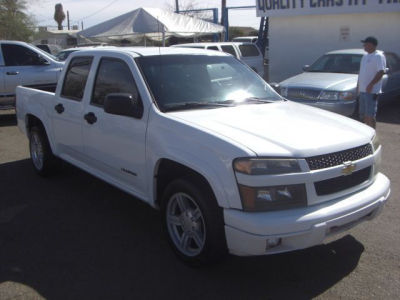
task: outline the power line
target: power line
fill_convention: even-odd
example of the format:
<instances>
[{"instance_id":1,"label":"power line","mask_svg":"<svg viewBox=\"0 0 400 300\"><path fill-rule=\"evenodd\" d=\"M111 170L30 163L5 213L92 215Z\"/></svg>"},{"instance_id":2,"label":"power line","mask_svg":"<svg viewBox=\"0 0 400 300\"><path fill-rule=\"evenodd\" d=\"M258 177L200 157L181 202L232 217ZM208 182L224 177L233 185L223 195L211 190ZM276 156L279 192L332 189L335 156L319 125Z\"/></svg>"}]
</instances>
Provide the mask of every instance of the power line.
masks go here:
<instances>
[{"instance_id":1,"label":"power line","mask_svg":"<svg viewBox=\"0 0 400 300\"><path fill-rule=\"evenodd\" d=\"M104 10L118 1L120 0L114 0L102 8L95 12L85 17L79 19L76 21L82 21L91 17L99 13Z\"/></svg>"}]
</instances>

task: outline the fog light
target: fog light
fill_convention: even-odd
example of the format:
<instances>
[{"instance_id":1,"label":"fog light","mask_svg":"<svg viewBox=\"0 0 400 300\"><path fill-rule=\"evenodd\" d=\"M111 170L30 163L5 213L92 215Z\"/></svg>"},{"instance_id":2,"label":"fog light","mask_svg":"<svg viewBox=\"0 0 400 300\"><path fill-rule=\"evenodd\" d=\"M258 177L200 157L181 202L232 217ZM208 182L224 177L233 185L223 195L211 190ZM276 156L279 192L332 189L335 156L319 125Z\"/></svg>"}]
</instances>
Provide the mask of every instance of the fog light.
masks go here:
<instances>
[{"instance_id":1,"label":"fog light","mask_svg":"<svg viewBox=\"0 0 400 300\"><path fill-rule=\"evenodd\" d=\"M274 238L270 238L266 240L266 250L279 246L281 243L281 238L273 237Z\"/></svg>"}]
</instances>

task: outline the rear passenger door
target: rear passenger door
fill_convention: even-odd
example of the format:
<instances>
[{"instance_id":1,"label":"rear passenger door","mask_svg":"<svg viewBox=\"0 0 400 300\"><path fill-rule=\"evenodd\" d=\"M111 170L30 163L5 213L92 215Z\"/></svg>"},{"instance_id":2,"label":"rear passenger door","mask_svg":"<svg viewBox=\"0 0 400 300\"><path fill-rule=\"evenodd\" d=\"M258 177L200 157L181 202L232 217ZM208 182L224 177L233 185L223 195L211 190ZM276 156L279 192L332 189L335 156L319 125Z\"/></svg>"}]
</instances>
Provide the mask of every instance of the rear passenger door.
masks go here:
<instances>
[{"instance_id":1,"label":"rear passenger door","mask_svg":"<svg viewBox=\"0 0 400 300\"><path fill-rule=\"evenodd\" d=\"M64 159L78 163L84 162L84 151L82 137L82 125L84 121L84 105L88 100L90 93L87 83L90 69L94 58L90 56L77 56L72 59L69 64L63 80L62 86L58 88L57 94L55 103L51 104L50 110L52 114L54 138L56 143L57 153Z\"/></svg>"},{"instance_id":2,"label":"rear passenger door","mask_svg":"<svg viewBox=\"0 0 400 300\"><path fill-rule=\"evenodd\" d=\"M131 57L114 53L112 57L101 57L97 65L90 102L85 111L85 116L92 115L92 122L86 121L83 126L83 135L85 150L89 165L98 172L108 181L145 199L146 180L145 167L145 140L147 120L147 114L137 117L125 116L112 114L104 112L104 103L107 95L116 93L123 94L128 94L141 102L141 96L139 92L137 83L140 79L138 71L133 67L135 63Z\"/></svg>"}]
</instances>

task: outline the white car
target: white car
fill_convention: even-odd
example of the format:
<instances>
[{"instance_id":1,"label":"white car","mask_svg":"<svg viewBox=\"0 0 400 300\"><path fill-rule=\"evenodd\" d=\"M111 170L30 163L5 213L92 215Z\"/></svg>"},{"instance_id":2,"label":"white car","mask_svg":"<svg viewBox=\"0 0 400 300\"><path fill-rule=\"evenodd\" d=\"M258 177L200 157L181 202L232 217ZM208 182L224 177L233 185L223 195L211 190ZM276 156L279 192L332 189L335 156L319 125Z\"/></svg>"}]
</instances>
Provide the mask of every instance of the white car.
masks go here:
<instances>
[{"instance_id":1,"label":"white car","mask_svg":"<svg viewBox=\"0 0 400 300\"><path fill-rule=\"evenodd\" d=\"M241 37L236 37L231 40L234 42L245 42L256 43L258 39L258 37L256 36L239 36Z\"/></svg>"},{"instance_id":2,"label":"white car","mask_svg":"<svg viewBox=\"0 0 400 300\"><path fill-rule=\"evenodd\" d=\"M57 165L57 160L62 159L121 189L161 211L162 223L167 238L176 254L186 262L196 264L212 262L229 252L236 255L264 255L306 248L323 243L326 238L379 215L390 193L390 181L380 170L382 148L373 129L352 119L283 99L260 77L232 56L221 52L196 49L170 48L117 48L80 51L70 54L55 93L24 87L17 87L17 118L19 128L28 136L32 163L37 173L44 176L50 175Z\"/></svg>"},{"instance_id":3,"label":"white car","mask_svg":"<svg viewBox=\"0 0 400 300\"><path fill-rule=\"evenodd\" d=\"M263 57L259 49L255 44L248 42L220 42L216 43L197 43L177 44L170 47L182 47L202 49L213 50L229 53L249 66L257 73L262 77L264 77L264 70Z\"/></svg>"}]
</instances>

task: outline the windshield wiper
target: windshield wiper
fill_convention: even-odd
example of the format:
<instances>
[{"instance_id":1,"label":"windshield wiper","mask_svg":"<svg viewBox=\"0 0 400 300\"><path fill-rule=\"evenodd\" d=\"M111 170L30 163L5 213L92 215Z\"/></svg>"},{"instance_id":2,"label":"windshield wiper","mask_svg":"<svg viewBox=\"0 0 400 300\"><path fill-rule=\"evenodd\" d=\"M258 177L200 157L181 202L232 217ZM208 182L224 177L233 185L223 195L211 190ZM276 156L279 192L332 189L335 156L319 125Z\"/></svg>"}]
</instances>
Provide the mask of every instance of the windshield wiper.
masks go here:
<instances>
[{"instance_id":1,"label":"windshield wiper","mask_svg":"<svg viewBox=\"0 0 400 300\"><path fill-rule=\"evenodd\" d=\"M253 97L249 97L242 100L236 100L230 99L216 102L216 103L225 104L237 105L253 103L251 104L259 104L272 103L281 100L285 100L283 99L276 99L276 100L265 98Z\"/></svg>"},{"instance_id":2,"label":"windshield wiper","mask_svg":"<svg viewBox=\"0 0 400 300\"><path fill-rule=\"evenodd\" d=\"M183 103L174 103L166 105L165 109L162 111L166 112L182 110L186 110L200 108L211 108L224 107L231 106L226 103L212 102L187 102Z\"/></svg>"}]
</instances>

